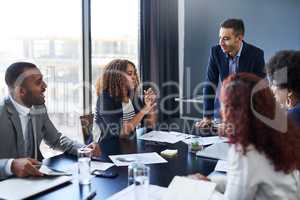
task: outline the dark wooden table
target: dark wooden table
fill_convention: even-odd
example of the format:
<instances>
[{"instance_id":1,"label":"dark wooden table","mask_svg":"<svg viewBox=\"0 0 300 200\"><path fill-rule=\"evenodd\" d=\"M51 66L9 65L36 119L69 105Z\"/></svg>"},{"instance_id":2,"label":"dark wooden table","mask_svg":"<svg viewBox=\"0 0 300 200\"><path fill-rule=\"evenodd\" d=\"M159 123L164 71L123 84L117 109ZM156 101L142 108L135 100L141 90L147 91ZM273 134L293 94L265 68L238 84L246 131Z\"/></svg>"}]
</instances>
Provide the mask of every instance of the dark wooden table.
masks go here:
<instances>
[{"instance_id":1,"label":"dark wooden table","mask_svg":"<svg viewBox=\"0 0 300 200\"><path fill-rule=\"evenodd\" d=\"M123 140L111 140L102 145L103 151L102 159L109 161L108 155L124 154L142 152L160 152L168 148L171 149L178 149L178 156L171 158L166 158L169 163L155 164L148 165L150 168L150 184L152 184L167 187L175 175L183 176L198 172L207 175L212 172L216 164L216 160L209 159L198 157L194 154L188 152L187 144L180 142L172 145L147 143L146 141L136 140L129 141ZM92 178L92 184L85 186L78 185L78 181L75 177L72 182L52 189L32 197L35 199L78 199L82 199L91 191L96 191L97 193L95 199L105 199L117 192L127 187L127 167L117 167L115 166L110 169L117 171L119 175L116 178L112 179L96 177ZM63 154L49 159L45 161L45 164L56 169L65 169L73 165L77 161L75 156L72 156Z\"/></svg>"}]
</instances>

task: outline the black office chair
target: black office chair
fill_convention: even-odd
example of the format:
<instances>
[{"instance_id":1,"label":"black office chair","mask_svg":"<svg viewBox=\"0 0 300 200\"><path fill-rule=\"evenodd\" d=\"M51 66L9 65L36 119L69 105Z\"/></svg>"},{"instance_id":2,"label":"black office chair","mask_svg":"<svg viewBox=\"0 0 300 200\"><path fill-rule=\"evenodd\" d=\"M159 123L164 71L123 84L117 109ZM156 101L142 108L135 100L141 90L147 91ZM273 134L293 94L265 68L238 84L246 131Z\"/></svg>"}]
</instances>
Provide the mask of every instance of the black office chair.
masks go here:
<instances>
[{"instance_id":1,"label":"black office chair","mask_svg":"<svg viewBox=\"0 0 300 200\"><path fill-rule=\"evenodd\" d=\"M93 132L92 134L93 126L94 114L90 114L86 115L80 116L80 120L81 124L83 137L84 141L85 144L89 144L89 143L93 142Z\"/></svg>"}]
</instances>

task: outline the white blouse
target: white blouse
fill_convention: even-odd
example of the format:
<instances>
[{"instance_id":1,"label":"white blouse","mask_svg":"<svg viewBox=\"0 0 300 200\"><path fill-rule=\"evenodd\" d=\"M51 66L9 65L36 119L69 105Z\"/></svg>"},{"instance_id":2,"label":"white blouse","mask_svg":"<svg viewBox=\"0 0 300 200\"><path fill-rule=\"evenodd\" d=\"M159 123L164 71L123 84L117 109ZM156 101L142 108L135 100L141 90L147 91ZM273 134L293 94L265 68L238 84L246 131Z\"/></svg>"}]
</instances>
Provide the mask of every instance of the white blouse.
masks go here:
<instances>
[{"instance_id":1,"label":"white blouse","mask_svg":"<svg viewBox=\"0 0 300 200\"><path fill-rule=\"evenodd\" d=\"M228 161L229 167L227 175L227 181L225 193L224 195L226 200L299 200L300 198L300 178L299 171L295 171L291 173L287 174L280 171L275 171L274 167L270 160L265 155L260 153L252 146L249 147L249 151L244 156L236 147L236 145L231 145L228 155Z\"/></svg>"}]
</instances>

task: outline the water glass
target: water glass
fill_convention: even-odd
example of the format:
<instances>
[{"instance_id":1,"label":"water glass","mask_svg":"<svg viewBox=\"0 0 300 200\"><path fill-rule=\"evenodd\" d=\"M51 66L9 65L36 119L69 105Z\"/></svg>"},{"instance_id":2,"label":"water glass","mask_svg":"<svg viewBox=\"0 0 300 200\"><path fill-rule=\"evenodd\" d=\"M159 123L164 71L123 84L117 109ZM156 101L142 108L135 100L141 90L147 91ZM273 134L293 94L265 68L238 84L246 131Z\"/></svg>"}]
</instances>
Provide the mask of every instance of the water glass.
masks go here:
<instances>
[{"instance_id":1,"label":"water glass","mask_svg":"<svg viewBox=\"0 0 300 200\"><path fill-rule=\"evenodd\" d=\"M138 165L138 163L134 162L133 162L129 164L128 169L128 186L134 184L134 170Z\"/></svg>"},{"instance_id":2,"label":"water glass","mask_svg":"<svg viewBox=\"0 0 300 200\"><path fill-rule=\"evenodd\" d=\"M82 184L90 184L91 180L90 168L91 164L92 150L89 148L80 148L77 153L78 157L78 175L79 183Z\"/></svg>"},{"instance_id":3,"label":"water glass","mask_svg":"<svg viewBox=\"0 0 300 200\"><path fill-rule=\"evenodd\" d=\"M149 196L149 184L150 172L150 168L147 166L143 164L139 164L139 165L135 167L133 171L134 175L135 194L135 199L140 199L147 200Z\"/></svg>"}]
</instances>

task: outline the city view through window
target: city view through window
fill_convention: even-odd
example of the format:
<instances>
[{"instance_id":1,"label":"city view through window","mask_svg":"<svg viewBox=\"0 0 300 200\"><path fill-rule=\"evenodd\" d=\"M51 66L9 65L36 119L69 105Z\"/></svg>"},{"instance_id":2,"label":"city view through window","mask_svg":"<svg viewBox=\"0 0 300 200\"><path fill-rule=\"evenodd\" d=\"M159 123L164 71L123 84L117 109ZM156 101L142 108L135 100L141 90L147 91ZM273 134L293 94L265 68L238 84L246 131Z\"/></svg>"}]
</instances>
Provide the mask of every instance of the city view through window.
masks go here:
<instances>
[{"instance_id":1,"label":"city view through window","mask_svg":"<svg viewBox=\"0 0 300 200\"><path fill-rule=\"evenodd\" d=\"M82 90L83 86L82 73L83 68L82 63L82 15L81 0L28 0L24 1L16 0L5 0L0 2L0 23L1 27L0 38L0 95L1 101L8 93L4 79L5 71L8 66L14 62L21 61L27 61L35 63L41 70L48 87L46 91L46 104L49 116L55 125L57 129L71 138L82 142L81 127L79 117L83 112L83 99ZM106 63L115 58L124 58L129 59L137 64L138 50L138 35L139 9L138 0L91 0L91 7L92 59L93 88L96 80L97 79ZM43 152L46 157L51 154L49 149L43 147ZM93 89L93 101L92 110L94 110L96 95Z\"/></svg>"}]
</instances>

